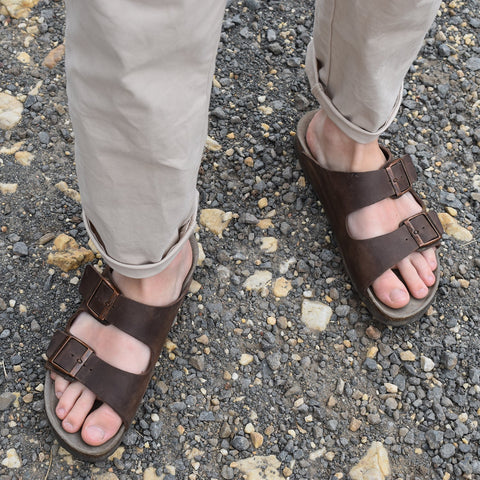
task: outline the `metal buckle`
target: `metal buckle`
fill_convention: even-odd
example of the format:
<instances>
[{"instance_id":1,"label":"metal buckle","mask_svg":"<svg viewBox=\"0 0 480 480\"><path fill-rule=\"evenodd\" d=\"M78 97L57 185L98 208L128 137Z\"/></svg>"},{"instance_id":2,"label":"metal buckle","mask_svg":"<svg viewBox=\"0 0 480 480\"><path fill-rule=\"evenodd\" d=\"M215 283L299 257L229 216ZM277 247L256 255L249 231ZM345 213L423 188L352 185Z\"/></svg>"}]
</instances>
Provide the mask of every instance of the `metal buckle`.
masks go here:
<instances>
[{"instance_id":1,"label":"metal buckle","mask_svg":"<svg viewBox=\"0 0 480 480\"><path fill-rule=\"evenodd\" d=\"M442 239L441 233L436 226L427 213L428 212L421 212L407 219L403 222L416 242L419 248L424 248L433 245ZM421 217L427 221L425 222L418 223L417 219ZM424 234L429 235L425 241L423 238ZM425 227L429 227L425 232Z\"/></svg>"},{"instance_id":2,"label":"metal buckle","mask_svg":"<svg viewBox=\"0 0 480 480\"><path fill-rule=\"evenodd\" d=\"M397 159L385 168L396 195L398 197L410 190L412 185L412 181L408 174L408 172L403 162L403 158ZM403 186L400 184L399 177L403 176L407 181L407 185ZM399 172L397 167L399 164L401 167L401 171ZM394 174L396 169L400 175Z\"/></svg>"},{"instance_id":3,"label":"metal buckle","mask_svg":"<svg viewBox=\"0 0 480 480\"><path fill-rule=\"evenodd\" d=\"M74 337L69 336L62 344L55 353L53 357L49 360L52 365L61 372L73 378L83 366L84 364L91 355L93 351L87 344L80 340ZM59 356L64 350L65 348L71 341L75 342L80 345L85 349L81 356L77 356L77 358L72 368L68 370L58 363L56 361Z\"/></svg>"},{"instance_id":4,"label":"metal buckle","mask_svg":"<svg viewBox=\"0 0 480 480\"><path fill-rule=\"evenodd\" d=\"M87 301L86 305L88 309L99 322L105 325L109 325L106 319L117 298L121 295L110 282L103 278L101 278L94 290ZM95 310L92 304L94 298L97 293L101 287L106 287L111 290L110 297L106 302L99 302L104 305L101 311Z\"/></svg>"}]
</instances>

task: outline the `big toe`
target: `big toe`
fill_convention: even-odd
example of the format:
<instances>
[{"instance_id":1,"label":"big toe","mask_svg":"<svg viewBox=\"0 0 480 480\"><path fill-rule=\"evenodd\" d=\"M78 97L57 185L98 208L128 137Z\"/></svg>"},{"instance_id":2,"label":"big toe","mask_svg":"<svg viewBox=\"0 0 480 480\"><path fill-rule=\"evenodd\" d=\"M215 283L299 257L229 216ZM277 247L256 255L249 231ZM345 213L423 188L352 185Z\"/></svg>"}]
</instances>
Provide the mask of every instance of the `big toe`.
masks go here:
<instances>
[{"instance_id":1,"label":"big toe","mask_svg":"<svg viewBox=\"0 0 480 480\"><path fill-rule=\"evenodd\" d=\"M99 408L93 411L87 418L84 423L82 430L82 438L88 445L97 446L103 444L113 437L118 431L121 426L122 422L117 413L109 406L103 403Z\"/></svg>"},{"instance_id":2,"label":"big toe","mask_svg":"<svg viewBox=\"0 0 480 480\"><path fill-rule=\"evenodd\" d=\"M408 304L410 297L408 292L405 286L393 272L392 270L388 270L375 280L372 285L375 294L380 301L391 308L400 308Z\"/></svg>"}]
</instances>

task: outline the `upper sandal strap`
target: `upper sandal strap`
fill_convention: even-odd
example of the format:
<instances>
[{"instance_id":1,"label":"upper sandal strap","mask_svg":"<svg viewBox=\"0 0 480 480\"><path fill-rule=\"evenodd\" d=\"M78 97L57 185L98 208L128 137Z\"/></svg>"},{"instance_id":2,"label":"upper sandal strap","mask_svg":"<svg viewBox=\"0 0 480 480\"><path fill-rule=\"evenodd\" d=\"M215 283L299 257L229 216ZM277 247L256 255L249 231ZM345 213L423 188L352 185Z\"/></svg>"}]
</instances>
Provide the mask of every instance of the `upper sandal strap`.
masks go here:
<instances>
[{"instance_id":1,"label":"upper sandal strap","mask_svg":"<svg viewBox=\"0 0 480 480\"><path fill-rule=\"evenodd\" d=\"M131 392L144 392L150 378L150 374L138 375L121 370L101 360L89 346L84 342L67 332L55 331L47 351L47 368L58 373L69 380L77 380L93 392L99 400L108 404L120 415L124 424L128 426L135 415L139 397Z\"/></svg>"},{"instance_id":2,"label":"upper sandal strap","mask_svg":"<svg viewBox=\"0 0 480 480\"><path fill-rule=\"evenodd\" d=\"M177 301L165 307L156 307L143 304L130 299L124 296L115 285L111 279L101 275L92 267L88 265L85 270L80 286L80 292L84 298L82 306L90 314L104 325L113 325L128 334L150 347L153 352L157 353L158 346L163 344L172 325L185 292L182 293Z\"/></svg>"},{"instance_id":3,"label":"upper sandal strap","mask_svg":"<svg viewBox=\"0 0 480 480\"><path fill-rule=\"evenodd\" d=\"M377 170L365 172L341 172L322 169L322 175L333 185L337 185L337 190L343 193L334 200L345 216L364 207L374 204L386 198L397 198L412 190L413 184L417 179L416 169L410 156L408 155L394 160L390 151L382 146L382 148L387 160L383 167Z\"/></svg>"}]
</instances>

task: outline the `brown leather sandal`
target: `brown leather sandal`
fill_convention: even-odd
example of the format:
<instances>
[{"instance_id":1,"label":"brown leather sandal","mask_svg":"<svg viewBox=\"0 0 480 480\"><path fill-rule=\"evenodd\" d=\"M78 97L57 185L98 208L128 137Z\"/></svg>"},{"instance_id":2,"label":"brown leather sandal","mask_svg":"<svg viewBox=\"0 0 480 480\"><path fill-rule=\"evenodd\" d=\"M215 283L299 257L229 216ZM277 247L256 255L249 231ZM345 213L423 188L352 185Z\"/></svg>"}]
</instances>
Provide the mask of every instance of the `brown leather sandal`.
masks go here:
<instances>
[{"instance_id":1,"label":"brown leather sandal","mask_svg":"<svg viewBox=\"0 0 480 480\"><path fill-rule=\"evenodd\" d=\"M192 266L183 284L179 298L168 306L156 307L145 305L125 297L114 283L110 269L103 277L90 265L86 267L80 286L83 302L77 311L70 319L64 331L56 331L47 350L47 369L57 373L70 381L77 380L97 395L97 400L108 404L118 413L122 420L122 426L113 438L99 446L90 446L83 441L79 431L73 434L65 431L55 411L58 401L55 394L54 383L47 371L44 392L47 417L61 445L80 459L92 462L103 460L116 450L133 419L145 393L156 363L178 311L188 291L198 259L198 245L192 236L190 240L193 254ZM87 344L69 333L71 326L81 312L87 312L103 325L113 325L147 345L151 351L150 361L145 373L138 375L118 369L101 360Z\"/></svg>"},{"instance_id":2,"label":"brown leather sandal","mask_svg":"<svg viewBox=\"0 0 480 480\"><path fill-rule=\"evenodd\" d=\"M436 282L429 289L427 296L422 299L411 298L407 305L398 309L391 308L381 302L376 296L371 286L375 279L411 253L439 245L443 229L436 213L426 210L422 201L411 187L417 178L416 171L411 159L408 155L398 159L393 159L391 152L382 147L387 160L383 167L375 171L356 173L340 172L323 169L315 160L306 143L306 134L308 126L316 111L305 114L298 124L296 139L296 151L303 170L323 206L331 225L348 274L354 286L374 318L387 325L401 326L419 319L432 303L439 283L439 267L435 271ZM345 219L350 213L389 197L397 198L408 192L411 193L422 208L422 212L404 220L395 231L378 237L364 240L356 240L349 235Z\"/></svg>"}]
</instances>

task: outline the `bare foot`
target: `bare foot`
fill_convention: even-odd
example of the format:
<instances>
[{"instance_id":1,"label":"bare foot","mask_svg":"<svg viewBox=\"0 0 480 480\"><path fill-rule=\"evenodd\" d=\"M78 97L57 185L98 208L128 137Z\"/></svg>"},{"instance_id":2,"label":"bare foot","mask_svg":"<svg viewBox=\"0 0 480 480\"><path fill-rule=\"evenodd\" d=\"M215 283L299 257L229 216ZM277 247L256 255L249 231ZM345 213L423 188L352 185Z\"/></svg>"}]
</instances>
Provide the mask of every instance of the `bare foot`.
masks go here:
<instances>
[{"instance_id":1,"label":"bare foot","mask_svg":"<svg viewBox=\"0 0 480 480\"><path fill-rule=\"evenodd\" d=\"M307 143L316 160L322 167L332 170L350 172L358 172L376 170L386 162L377 140L367 144L356 143L345 134L320 110L312 120L307 131ZM411 295L419 300L428 294L428 288L436 282L434 272L437 267L435 249L431 248L420 253L415 251L396 265L406 285L398 278L392 270L388 270L374 281L372 287L379 300L393 308L401 308L408 303ZM366 239L389 233L397 229L401 221L421 211L421 207L409 192L398 199L389 198L354 212L346 219L351 236L357 239Z\"/></svg>"},{"instance_id":2,"label":"bare foot","mask_svg":"<svg viewBox=\"0 0 480 480\"><path fill-rule=\"evenodd\" d=\"M62 421L63 428L70 434L81 430L82 439L88 444L94 446L103 444L115 435L122 422L118 414L109 405L103 404L97 409L89 413L95 401L95 394L78 382L70 382L52 372L51 376L55 383L55 392L59 401L56 408L56 414ZM71 333L91 346L100 358L113 366L135 374L141 374L149 363L150 351L146 345L113 326L104 326L86 313L81 313L71 327ZM184 280L190 270L193 258L190 243L186 242L183 248L165 270L156 276L145 279L132 279L113 272L113 278L122 292L129 298L148 305L157 306L167 305L179 297Z\"/></svg>"}]
</instances>

